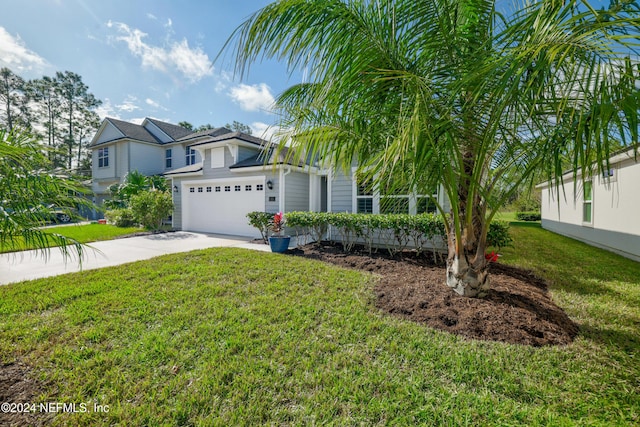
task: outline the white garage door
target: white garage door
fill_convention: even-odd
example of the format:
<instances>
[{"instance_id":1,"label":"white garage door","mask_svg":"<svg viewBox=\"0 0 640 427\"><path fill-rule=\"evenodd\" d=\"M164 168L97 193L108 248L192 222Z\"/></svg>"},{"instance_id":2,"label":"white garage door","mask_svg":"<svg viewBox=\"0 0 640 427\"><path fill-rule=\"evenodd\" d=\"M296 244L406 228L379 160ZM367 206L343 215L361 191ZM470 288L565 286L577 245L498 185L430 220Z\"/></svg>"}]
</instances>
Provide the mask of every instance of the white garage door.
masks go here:
<instances>
[{"instance_id":1,"label":"white garage door","mask_svg":"<svg viewBox=\"0 0 640 427\"><path fill-rule=\"evenodd\" d=\"M265 211L264 177L253 178L192 182L187 182L182 185L183 219L183 230L234 235L259 237L259 231L248 224L247 213L254 211Z\"/></svg>"}]
</instances>

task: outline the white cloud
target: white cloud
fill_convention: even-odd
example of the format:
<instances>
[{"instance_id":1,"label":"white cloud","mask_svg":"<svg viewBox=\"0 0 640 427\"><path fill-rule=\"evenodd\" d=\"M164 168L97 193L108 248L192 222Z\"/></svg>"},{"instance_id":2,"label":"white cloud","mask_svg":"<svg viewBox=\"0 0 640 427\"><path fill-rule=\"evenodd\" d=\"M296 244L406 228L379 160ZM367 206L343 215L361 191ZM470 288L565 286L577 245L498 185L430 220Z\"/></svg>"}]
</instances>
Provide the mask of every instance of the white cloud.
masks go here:
<instances>
[{"instance_id":1,"label":"white cloud","mask_svg":"<svg viewBox=\"0 0 640 427\"><path fill-rule=\"evenodd\" d=\"M185 76L189 78L194 82L199 80L208 75L211 75L213 70L212 64L207 55L199 48L194 49L190 48L186 39L183 39L182 42L173 44L169 54L176 68Z\"/></svg>"},{"instance_id":2,"label":"white cloud","mask_svg":"<svg viewBox=\"0 0 640 427\"><path fill-rule=\"evenodd\" d=\"M145 101L146 104L154 108L159 109L166 111L168 111L168 109L160 104L160 103L150 98L147 98Z\"/></svg>"},{"instance_id":3,"label":"white cloud","mask_svg":"<svg viewBox=\"0 0 640 427\"><path fill-rule=\"evenodd\" d=\"M116 111L117 110L113 107L109 98L105 98L100 106L98 106L95 110L98 115L101 119L108 117L119 119L120 117Z\"/></svg>"},{"instance_id":4,"label":"white cloud","mask_svg":"<svg viewBox=\"0 0 640 427\"><path fill-rule=\"evenodd\" d=\"M106 25L110 28L115 28L120 35L115 37L115 41L123 41L133 55L140 58L142 62L142 66L170 74L176 71L193 83L213 73L213 67L208 55L199 48L190 48L186 38L179 42L169 41L167 47L154 46L145 42L147 34L138 29L132 28L123 23L109 21ZM172 24L169 19L168 25Z\"/></svg>"},{"instance_id":5,"label":"white cloud","mask_svg":"<svg viewBox=\"0 0 640 427\"><path fill-rule=\"evenodd\" d=\"M220 76L216 83L214 87L214 91L217 93L223 93L227 89L229 85L232 81L232 73L223 70L222 72L221 70Z\"/></svg>"},{"instance_id":6,"label":"white cloud","mask_svg":"<svg viewBox=\"0 0 640 427\"><path fill-rule=\"evenodd\" d=\"M269 142L277 130L275 126L260 122L252 122L251 125L251 130L256 137L268 140Z\"/></svg>"},{"instance_id":7,"label":"white cloud","mask_svg":"<svg viewBox=\"0 0 640 427\"><path fill-rule=\"evenodd\" d=\"M264 83L261 83L257 85L252 85L240 84L231 88L229 95L233 101L240 105L241 108L246 111L256 111L263 110L270 111L272 108L275 101L268 85Z\"/></svg>"},{"instance_id":8,"label":"white cloud","mask_svg":"<svg viewBox=\"0 0 640 427\"><path fill-rule=\"evenodd\" d=\"M134 96L132 95L128 95L122 103L118 105L116 105L116 108L121 111L127 112L131 112L142 109L137 105L137 103L138 99Z\"/></svg>"},{"instance_id":9,"label":"white cloud","mask_svg":"<svg viewBox=\"0 0 640 427\"><path fill-rule=\"evenodd\" d=\"M22 75L26 73L33 74L42 74L49 65L46 60L33 51L27 48L24 42L17 36L15 37L8 33L4 27L0 27L0 65L11 69L15 74Z\"/></svg>"}]
</instances>

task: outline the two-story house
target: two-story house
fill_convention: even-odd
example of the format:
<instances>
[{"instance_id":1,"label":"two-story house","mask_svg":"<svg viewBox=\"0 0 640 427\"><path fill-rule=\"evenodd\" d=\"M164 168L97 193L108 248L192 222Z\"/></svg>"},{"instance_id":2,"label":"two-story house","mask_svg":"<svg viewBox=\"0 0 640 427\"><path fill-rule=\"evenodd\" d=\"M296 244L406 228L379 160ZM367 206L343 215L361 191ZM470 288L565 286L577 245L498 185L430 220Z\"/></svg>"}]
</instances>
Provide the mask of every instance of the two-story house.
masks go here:
<instances>
[{"instance_id":1,"label":"two-story house","mask_svg":"<svg viewBox=\"0 0 640 427\"><path fill-rule=\"evenodd\" d=\"M92 189L98 205L109 197L109 187L114 184L120 184L130 171L136 170L146 175L160 175L167 171L194 164L202 160L196 152L190 148L187 139L194 135L216 135L232 132L224 127L200 132L194 132L180 126L148 118L139 125L111 118L105 118L89 146L92 151Z\"/></svg>"},{"instance_id":2,"label":"two-story house","mask_svg":"<svg viewBox=\"0 0 640 427\"><path fill-rule=\"evenodd\" d=\"M106 119L90 145L93 151L93 187L98 203L108 197L110 185L121 182L129 171L136 170L148 175L163 174L171 183L174 205L173 228L181 230L259 237L258 231L249 225L246 214L252 211L278 212L311 211L376 213L419 213L432 210L434 206L428 202L430 195L402 194L385 195L372 191L365 191L355 178L355 168L348 171L323 168L310 164L285 162L285 153L278 153L272 144L260 138L222 128L199 132L192 132L179 126L146 118L141 126L113 119ZM437 195L440 205L444 204L443 196Z\"/></svg>"}]
</instances>

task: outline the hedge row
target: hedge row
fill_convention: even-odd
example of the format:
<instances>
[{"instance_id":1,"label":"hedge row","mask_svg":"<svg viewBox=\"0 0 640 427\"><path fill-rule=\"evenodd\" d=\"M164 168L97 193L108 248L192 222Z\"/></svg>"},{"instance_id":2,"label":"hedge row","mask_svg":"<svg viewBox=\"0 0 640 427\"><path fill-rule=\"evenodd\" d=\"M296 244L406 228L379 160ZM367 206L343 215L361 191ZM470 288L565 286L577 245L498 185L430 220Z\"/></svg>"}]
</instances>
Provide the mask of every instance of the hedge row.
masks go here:
<instances>
[{"instance_id":1,"label":"hedge row","mask_svg":"<svg viewBox=\"0 0 640 427\"><path fill-rule=\"evenodd\" d=\"M516 218L521 221L539 221L541 220L541 216L540 212L530 211L532 212L517 212L516 214Z\"/></svg>"},{"instance_id":2,"label":"hedge row","mask_svg":"<svg viewBox=\"0 0 640 427\"><path fill-rule=\"evenodd\" d=\"M370 253L377 247L386 248L392 256L410 246L420 253L430 249L435 253L445 251L447 242L444 223L441 216L430 214L411 215L403 214L362 214L311 212L290 212L285 214L285 225L290 233L295 232L300 242L308 237L313 241L325 240L330 225L338 235L345 251L351 251L357 243L362 243ZM497 221L491 223L488 235L488 244L497 248L508 246L512 240L509 234L509 226L507 222ZM250 224L259 229L265 241L269 235L269 230L274 213L253 212L247 215Z\"/></svg>"}]
</instances>

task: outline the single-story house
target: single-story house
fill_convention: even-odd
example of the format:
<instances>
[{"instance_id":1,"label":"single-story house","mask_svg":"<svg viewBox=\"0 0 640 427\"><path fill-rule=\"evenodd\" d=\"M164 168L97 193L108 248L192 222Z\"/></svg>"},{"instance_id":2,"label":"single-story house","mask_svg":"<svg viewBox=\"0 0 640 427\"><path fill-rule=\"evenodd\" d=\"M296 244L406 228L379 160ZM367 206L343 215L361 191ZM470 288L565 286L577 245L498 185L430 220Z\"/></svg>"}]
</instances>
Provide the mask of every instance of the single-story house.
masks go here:
<instances>
[{"instance_id":1,"label":"single-story house","mask_svg":"<svg viewBox=\"0 0 640 427\"><path fill-rule=\"evenodd\" d=\"M564 186L557 187L553 182L540 183L542 205L541 214L543 228L619 254L640 262L640 192L637 186L640 185L640 153L636 156L635 148L628 148L617 153L609 159L609 168L601 175L595 175L583 180L580 174L575 183L572 172L563 176Z\"/></svg>"},{"instance_id":2,"label":"single-story house","mask_svg":"<svg viewBox=\"0 0 640 427\"><path fill-rule=\"evenodd\" d=\"M163 174L172 180L175 206L173 220L173 228L185 230L259 237L259 231L248 224L246 214L253 211L280 212L300 211L382 213L391 211L399 213L417 213L426 212L434 209L427 195L404 194L384 195L364 190L354 179L355 168L346 173L341 170L324 169L312 164L293 164L283 161L283 153L278 154L272 145L254 137L236 132L213 137L199 138L190 145L203 160L198 164L167 172Z\"/></svg>"}]
</instances>

